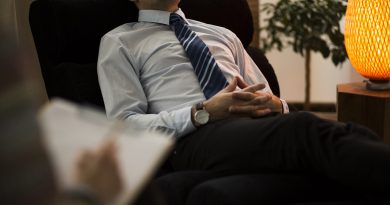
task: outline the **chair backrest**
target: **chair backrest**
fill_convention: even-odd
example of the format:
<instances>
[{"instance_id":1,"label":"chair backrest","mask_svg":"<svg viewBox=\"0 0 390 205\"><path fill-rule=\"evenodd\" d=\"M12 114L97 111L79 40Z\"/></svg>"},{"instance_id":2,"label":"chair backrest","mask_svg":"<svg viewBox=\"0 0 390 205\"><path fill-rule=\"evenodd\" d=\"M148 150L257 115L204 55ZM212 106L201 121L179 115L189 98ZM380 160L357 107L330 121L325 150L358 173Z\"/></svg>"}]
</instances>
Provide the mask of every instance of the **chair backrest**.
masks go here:
<instances>
[{"instance_id":1,"label":"chair backrest","mask_svg":"<svg viewBox=\"0 0 390 205\"><path fill-rule=\"evenodd\" d=\"M124 23L137 20L138 11L134 4L126 0L36 0L31 3L30 10L30 24L34 39L48 96L50 98L58 96L78 102L86 102L98 105L103 107L103 102L98 84L96 70L96 64L100 40L103 35L112 29Z\"/></svg>"},{"instance_id":2,"label":"chair backrest","mask_svg":"<svg viewBox=\"0 0 390 205\"><path fill-rule=\"evenodd\" d=\"M30 23L33 31L33 35L39 51L40 60L46 64L51 65L56 65L63 62L86 63L94 62L97 58L100 39L105 33L122 24L127 22L136 21L138 16L138 10L133 3L126 0L36 0L31 3L30 10Z\"/></svg>"},{"instance_id":3,"label":"chair backrest","mask_svg":"<svg viewBox=\"0 0 390 205\"><path fill-rule=\"evenodd\" d=\"M100 40L103 35L114 28L124 23L137 21L138 10L134 4L128 0L36 0L31 3L30 12L30 24L37 50L43 76L49 98L58 96L78 102L86 102L103 107L103 102L97 78L96 65ZM229 28L239 37L245 47L249 46L253 33L253 23L250 10L246 0L183 0L180 6L189 18Z\"/></svg>"},{"instance_id":4,"label":"chair backrest","mask_svg":"<svg viewBox=\"0 0 390 205\"><path fill-rule=\"evenodd\" d=\"M253 26L253 20L249 6L246 0L184 0L180 2L180 6L188 18L193 19L207 23L220 26L227 28L232 31L238 36L242 43L245 48L251 43L254 29Z\"/></svg>"}]
</instances>

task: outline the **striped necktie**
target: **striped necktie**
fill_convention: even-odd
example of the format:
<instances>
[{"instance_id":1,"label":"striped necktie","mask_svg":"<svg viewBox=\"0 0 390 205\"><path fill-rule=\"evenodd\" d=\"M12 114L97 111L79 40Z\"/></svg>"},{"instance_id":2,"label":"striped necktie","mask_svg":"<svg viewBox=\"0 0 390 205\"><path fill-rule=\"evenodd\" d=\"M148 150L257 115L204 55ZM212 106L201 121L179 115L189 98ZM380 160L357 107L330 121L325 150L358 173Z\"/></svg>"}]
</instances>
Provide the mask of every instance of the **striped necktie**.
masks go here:
<instances>
[{"instance_id":1,"label":"striped necktie","mask_svg":"<svg viewBox=\"0 0 390 205\"><path fill-rule=\"evenodd\" d=\"M178 39L182 45L188 56L194 69L199 81L201 88L207 100L228 85L227 81L205 43L192 31L184 20L181 16L175 13L171 13L170 18L170 25L173 29Z\"/></svg>"}]
</instances>

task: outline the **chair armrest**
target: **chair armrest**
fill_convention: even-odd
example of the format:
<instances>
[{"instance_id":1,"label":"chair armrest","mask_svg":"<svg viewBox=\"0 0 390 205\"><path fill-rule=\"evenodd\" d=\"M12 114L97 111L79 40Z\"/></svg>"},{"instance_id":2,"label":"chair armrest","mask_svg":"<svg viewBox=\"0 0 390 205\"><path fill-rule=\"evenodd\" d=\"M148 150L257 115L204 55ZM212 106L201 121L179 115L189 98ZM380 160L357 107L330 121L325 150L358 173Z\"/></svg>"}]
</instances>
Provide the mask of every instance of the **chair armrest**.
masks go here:
<instances>
[{"instance_id":1,"label":"chair armrest","mask_svg":"<svg viewBox=\"0 0 390 205\"><path fill-rule=\"evenodd\" d=\"M51 86L53 89L51 90L50 97L60 97L79 103L85 103L95 105L103 109L104 105L98 81L96 66L96 63L85 64L81 64L66 62L67 63L62 63L54 67L50 72Z\"/></svg>"}]
</instances>

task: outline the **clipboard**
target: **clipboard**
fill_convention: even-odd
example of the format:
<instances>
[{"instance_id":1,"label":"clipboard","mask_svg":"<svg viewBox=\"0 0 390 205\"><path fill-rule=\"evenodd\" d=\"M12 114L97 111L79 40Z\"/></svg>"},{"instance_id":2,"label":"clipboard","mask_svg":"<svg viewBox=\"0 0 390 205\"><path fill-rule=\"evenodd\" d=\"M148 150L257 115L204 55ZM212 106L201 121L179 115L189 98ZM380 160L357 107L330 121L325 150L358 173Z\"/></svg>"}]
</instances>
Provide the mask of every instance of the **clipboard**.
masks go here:
<instances>
[{"instance_id":1,"label":"clipboard","mask_svg":"<svg viewBox=\"0 0 390 205\"><path fill-rule=\"evenodd\" d=\"M118 149L117 155L118 159L119 173L123 181L123 190L116 201L119 204L128 204L134 201L136 197L153 175L158 167L165 158L173 146L174 142L173 138L167 135L160 133L151 131L139 130L135 127L131 127L124 122L118 121L109 121L103 112L60 99L54 99L43 107L39 114L39 121L43 134L43 140L54 168L57 182L62 189L76 185L73 179L77 158L81 152L87 149L94 150L102 144L110 134L114 133L116 137L115 142Z\"/></svg>"}]
</instances>

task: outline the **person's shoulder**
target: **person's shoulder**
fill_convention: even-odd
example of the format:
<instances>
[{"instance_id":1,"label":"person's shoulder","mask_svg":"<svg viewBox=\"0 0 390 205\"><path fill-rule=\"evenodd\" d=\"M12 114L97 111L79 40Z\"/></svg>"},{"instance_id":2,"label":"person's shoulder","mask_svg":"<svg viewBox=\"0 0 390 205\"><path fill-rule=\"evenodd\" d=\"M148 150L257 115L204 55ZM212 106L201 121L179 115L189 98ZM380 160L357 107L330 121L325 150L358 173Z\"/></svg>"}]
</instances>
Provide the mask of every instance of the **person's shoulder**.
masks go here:
<instances>
[{"instance_id":1,"label":"person's shoulder","mask_svg":"<svg viewBox=\"0 0 390 205\"><path fill-rule=\"evenodd\" d=\"M220 35L229 36L237 36L232 31L227 28L216 25L203 22L191 19L188 19L188 22L191 24L206 28L215 32L219 33Z\"/></svg>"},{"instance_id":2,"label":"person's shoulder","mask_svg":"<svg viewBox=\"0 0 390 205\"><path fill-rule=\"evenodd\" d=\"M118 38L123 35L127 33L132 32L134 27L137 23L138 22L132 22L130 23L126 23L119 26L113 29L106 33L103 37L103 39L106 38Z\"/></svg>"}]
</instances>

